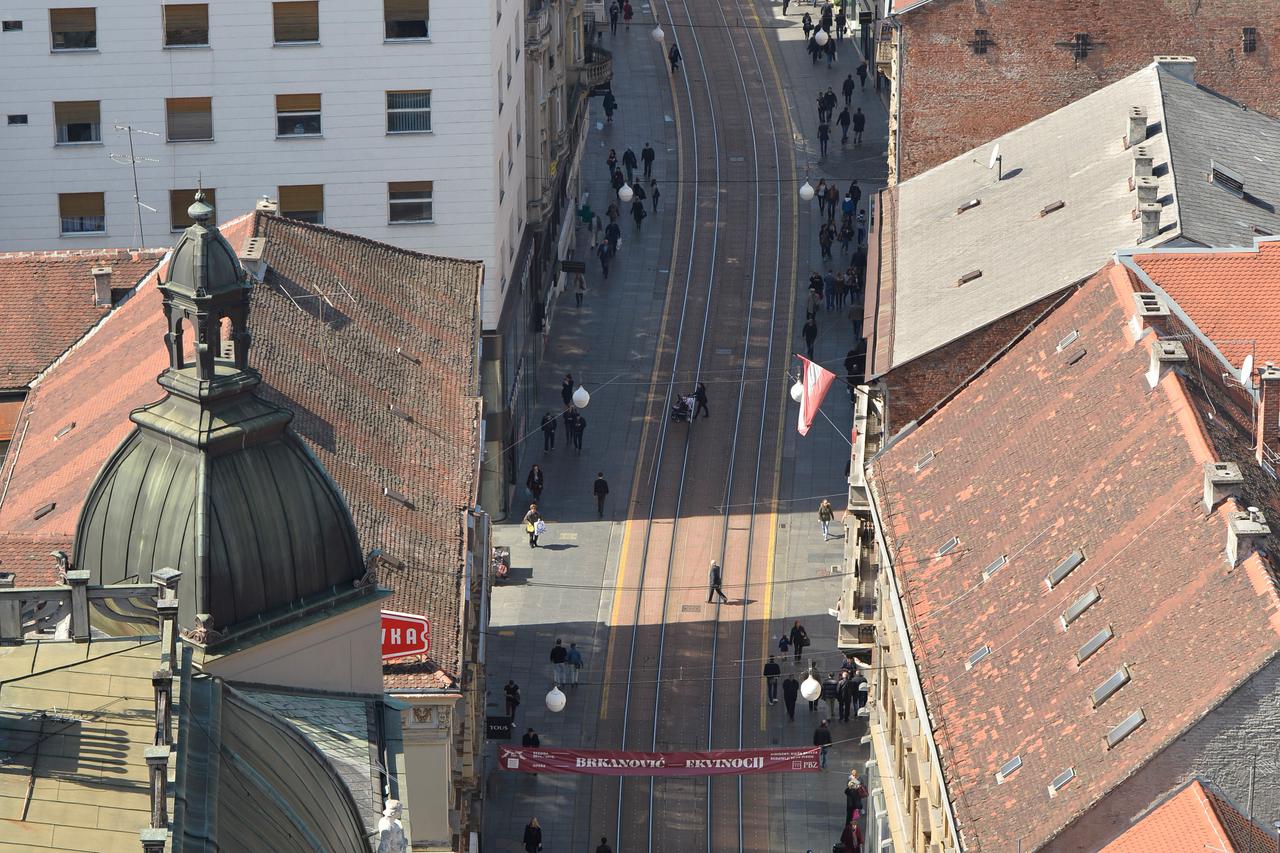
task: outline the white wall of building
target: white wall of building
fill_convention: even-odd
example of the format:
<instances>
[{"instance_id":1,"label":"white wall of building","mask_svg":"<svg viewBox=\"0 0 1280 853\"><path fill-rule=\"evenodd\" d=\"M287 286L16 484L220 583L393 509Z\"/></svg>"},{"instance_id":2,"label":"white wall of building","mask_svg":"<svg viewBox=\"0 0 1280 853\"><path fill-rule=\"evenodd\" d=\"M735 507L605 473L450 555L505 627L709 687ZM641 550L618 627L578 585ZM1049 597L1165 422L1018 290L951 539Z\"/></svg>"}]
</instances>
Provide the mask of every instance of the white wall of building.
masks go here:
<instances>
[{"instance_id":1,"label":"white wall of building","mask_svg":"<svg viewBox=\"0 0 1280 853\"><path fill-rule=\"evenodd\" d=\"M524 105L523 15L520 0L490 0L486 5L433 3L428 40L384 42L383 0L319 0L319 45L273 45L272 3L265 0L213 0L209 4L209 48L164 49L163 5L155 0L49 0L45 3L11 2L0 13L5 21L22 21L22 30L0 32L0 114L28 116L26 126L0 121L0 156L5 177L0 200L0 251L132 247L140 244L130 167L112 162L109 154L128 154L128 137L111 126L126 123L161 136L134 135L135 155L158 160L139 164L140 198L158 212L143 211L146 246L171 244L168 190L203 184L216 190L219 220L247 211L261 195L276 197L280 185L323 184L325 225L415 250L486 262L485 328L495 327L524 217L525 141L515 142ZM212 97L214 141L166 143L165 98ZM51 51L49 7L97 7L97 50L82 52ZM386 134L385 91L429 88L432 93L431 134ZM102 143L55 146L54 101L100 101ZM322 95L322 137L276 138L275 95L314 93ZM58 193L105 192L105 234L60 236ZM388 181L433 181L434 223L388 224Z\"/></svg>"}]
</instances>

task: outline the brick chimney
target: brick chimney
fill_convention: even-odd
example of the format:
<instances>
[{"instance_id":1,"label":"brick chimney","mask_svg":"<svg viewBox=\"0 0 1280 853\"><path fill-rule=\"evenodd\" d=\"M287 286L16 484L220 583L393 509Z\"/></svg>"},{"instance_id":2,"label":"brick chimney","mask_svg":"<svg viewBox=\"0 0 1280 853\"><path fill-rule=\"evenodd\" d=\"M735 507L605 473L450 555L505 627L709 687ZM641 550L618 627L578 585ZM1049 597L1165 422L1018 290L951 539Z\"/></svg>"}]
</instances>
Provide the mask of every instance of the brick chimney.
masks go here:
<instances>
[{"instance_id":1,"label":"brick chimney","mask_svg":"<svg viewBox=\"0 0 1280 853\"><path fill-rule=\"evenodd\" d=\"M1126 141L1126 148L1138 145L1146 140L1147 132L1147 113L1145 107L1133 106L1128 113L1128 123Z\"/></svg>"},{"instance_id":2,"label":"brick chimney","mask_svg":"<svg viewBox=\"0 0 1280 853\"><path fill-rule=\"evenodd\" d=\"M1244 478L1238 464L1231 462L1209 462L1204 464L1204 488L1203 503L1206 513L1211 512L1222 501L1229 497L1239 499Z\"/></svg>"},{"instance_id":3,"label":"brick chimney","mask_svg":"<svg viewBox=\"0 0 1280 853\"><path fill-rule=\"evenodd\" d=\"M1271 533L1264 514L1258 507L1249 507L1243 512L1231 512L1228 517L1228 530L1226 548L1226 558L1231 567L1238 567L1240 563L1253 554L1261 540Z\"/></svg>"},{"instance_id":4,"label":"brick chimney","mask_svg":"<svg viewBox=\"0 0 1280 853\"><path fill-rule=\"evenodd\" d=\"M1140 241L1144 242L1153 239L1159 234L1161 226L1160 222L1162 210L1162 205L1154 203L1143 203L1138 205L1138 210L1141 223L1141 232Z\"/></svg>"},{"instance_id":5,"label":"brick chimney","mask_svg":"<svg viewBox=\"0 0 1280 853\"><path fill-rule=\"evenodd\" d=\"M110 307L112 303L111 285L112 273L112 267L94 267L91 271L94 281L94 305L100 307Z\"/></svg>"},{"instance_id":6,"label":"brick chimney","mask_svg":"<svg viewBox=\"0 0 1280 853\"><path fill-rule=\"evenodd\" d=\"M1149 346L1150 360L1149 368L1146 374L1147 383L1150 388L1155 388L1163 378L1174 365L1188 362L1189 358L1182 342L1177 340L1152 338Z\"/></svg>"},{"instance_id":7,"label":"brick chimney","mask_svg":"<svg viewBox=\"0 0 1280 853\"><path fill-rule=\"evenodd\" d=\"M1280 453L1280 369L1269 363L1258 374L1258 401L1256 409L1255 444L1255 456L1259 463L1266 462L1274 467L1276 458Z\"/></svg>"},{"instance_id":8,"label":"brick chimney","mask_svg":"<svg viewBox=\"0 0 1280 853\"><path fill-rule=\"evenodd\" d=\"M1174 56L1163 55L1154 57L1154 61L1161 67L1179 79L1194 85L1197 61L1195 57L1187 56Z\"/></svg>"}]
</instances>

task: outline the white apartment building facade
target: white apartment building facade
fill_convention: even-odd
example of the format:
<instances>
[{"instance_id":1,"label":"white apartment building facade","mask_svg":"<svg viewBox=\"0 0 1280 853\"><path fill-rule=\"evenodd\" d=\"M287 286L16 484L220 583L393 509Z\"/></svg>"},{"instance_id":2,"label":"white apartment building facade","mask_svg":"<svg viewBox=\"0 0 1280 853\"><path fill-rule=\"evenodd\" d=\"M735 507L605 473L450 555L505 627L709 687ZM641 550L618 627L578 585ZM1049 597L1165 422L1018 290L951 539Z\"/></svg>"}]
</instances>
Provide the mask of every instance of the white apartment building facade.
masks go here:
<instances>
[{"instance_id":1,"label":"white apartment building facade","mask_svg":"<svg viewBox=\"0 0 1280 853\"><path fill-rule=\"evenodd\" d=\"M279 200L282 213L409 249L484 262L483 328L496 329L514 272L526 216L524 8L520 0L494 0L485 7L414 0L219 0L207 3L168 3L137 0L16 0L0 11L1 147L6 179L0 199L0 251L170 245L173 233L189 225L186 210L200 185L222 220L247 211L263 196Z\"/></svg>"}]
</instances>

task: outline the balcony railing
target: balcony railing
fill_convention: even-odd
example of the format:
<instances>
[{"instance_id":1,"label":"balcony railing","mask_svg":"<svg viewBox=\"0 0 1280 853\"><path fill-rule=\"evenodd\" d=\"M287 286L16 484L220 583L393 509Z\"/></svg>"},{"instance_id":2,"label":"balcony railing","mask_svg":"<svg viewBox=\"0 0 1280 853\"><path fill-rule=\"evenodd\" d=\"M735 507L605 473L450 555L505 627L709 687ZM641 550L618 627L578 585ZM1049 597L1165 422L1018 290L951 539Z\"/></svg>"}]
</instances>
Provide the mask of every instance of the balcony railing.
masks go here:
<instances>
[{"instance_id":1,"label":"balcony railing","mask_svg":"<svg viewBox=\"0 0 1280 853\"><path fill-rule=\"evenodd\" d=\"M612 57L610 52L602 48L588 45L586 49L586 60L581 70L581 83L583 87L589 90L601 85L611 80L612 72Z\"/></svg>"}]
</instances>

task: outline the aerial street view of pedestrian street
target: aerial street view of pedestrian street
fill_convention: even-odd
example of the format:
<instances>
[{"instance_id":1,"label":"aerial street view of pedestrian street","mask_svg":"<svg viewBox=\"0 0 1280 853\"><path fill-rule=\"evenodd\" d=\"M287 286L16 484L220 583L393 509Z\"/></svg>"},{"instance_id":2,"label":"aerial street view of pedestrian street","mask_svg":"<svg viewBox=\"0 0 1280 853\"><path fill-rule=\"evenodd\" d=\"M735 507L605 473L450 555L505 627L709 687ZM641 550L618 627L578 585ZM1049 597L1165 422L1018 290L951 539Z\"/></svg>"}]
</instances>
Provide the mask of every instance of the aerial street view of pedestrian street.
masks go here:
<instances>
[{"instance_id":1,"label":"aerial street view of pedestrian street","mask_svg":"<svg viewBox=\"0 0 1280 853\"><path fill-rule=\"evenodd\" d=\"M0 189L0 853L540 853L1280 853L1280 59L1280 0L1159 0L1143 4L1025 0L496 0L487 8L416 0L14 1L0 11L4 176Z\"/></svg>"}]
</instances>

